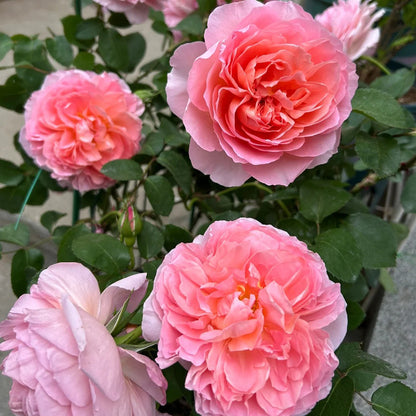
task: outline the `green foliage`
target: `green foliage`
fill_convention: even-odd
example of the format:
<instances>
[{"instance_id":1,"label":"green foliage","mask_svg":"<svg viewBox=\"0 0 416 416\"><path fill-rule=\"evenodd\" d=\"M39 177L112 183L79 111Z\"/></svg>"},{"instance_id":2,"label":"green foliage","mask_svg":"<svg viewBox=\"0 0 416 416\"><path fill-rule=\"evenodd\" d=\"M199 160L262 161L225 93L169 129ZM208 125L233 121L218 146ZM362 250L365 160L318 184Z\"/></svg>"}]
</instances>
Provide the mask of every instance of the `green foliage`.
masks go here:
<instances>
[{"instance_id":1,"label":"green foliage","mask_svg":"<svg viewBox=\"0 0 416 416\"><path fill-rule=\"evenodd\" d=\"M388 270L395 265L398 245L407 235L407 227L381 219L374 207L383 202L383 182L406 180L401 196L402 208L409 213L416 213L416 193L414 119L400 102L415 83L415 71L404 68L387 75L377 76L367 83L362 79L352 102L353 112L343 125L339 151L326 163L305 171L289 186L268 186L251 179L241 186L224 188L192 168L188 154L190 139L182 121L169 111L165 91L172 53L177 45L161 11L149 10L152 29L164 36L164 49L159 57L149 62L143 62L147 46L141 26L132 26L124 14L98 11L93 17L67 16L62 19L62 34L50 33L47 38L0 34L0 59L14 59L6 80L0 87L0 106L21 114L31 93L39 88L47 74L61 68L117 73L144 103L140 151L130 159L115 160L103 165L101 172L116 182L109 189L86 192L73 200L80 202L79 218L75 215L71 226L63 213L51 210L47 203L51 192L67 192L46 171L42 173L27 204L45 206L40 222L57 246L57 261L81 262L94 272L102 288L126 275L141 272L147 273L150 293L154 278L166 254L182 243L189 243L215 220L231 220L244 216L279 228L303 241L323 259L330 278L339 284L347 304L348 330L360 329L366 317L365 299L371 288L381 284L387 292L393 292L396 286ZM405 373L387 362L361 350L358 344L343 344L336 351L340 361L330 394L311 411L310 416L361 416L353 406L353 395L371 387L377 375L395 379L404 379ZM27 292L44 266L43 245L29 246L29 229L22 221L16 231L13 223L0 228L0 243L12 246L11 284L17 296ZM24 161L20 164L0 158L0 209L18 214L38 169L18 142L18 134L14 144ZM371 400L373 409L382 416L414 416L416 407L415 393L403 384L395 382L376 390ZM182 20L174 29L182 32L182 42L202 40L209 13L216 7L216 0L198 0L199 8ZM179 363L163 371L169 382L167 402L185 402L192 404L192 393L184 390L186 371ZM382 57L416 37L412 28L416 25L414 2L409 2L399 16L409 28L390 38L389 49L376 56ZM118 336L125 327L127 314L123 308L108 327ZM132 207L140 225L130 234L132 224L125 207ZM138 343L135 347L152 358L155 350ZM142 313L141 306L130 322L140 326ZM378 0L379 5L392 9L397 2L389 0ZM367 63L360 59L356 67L365 73ZM391 9L380 23L384 27ZM1 254L5 257L10 252L8 247Z\"/></svg>"},{"instance_id":2,"label":"green foliage","mask_svg":"<svg viewBox=\"0 0 416 416\"><path fill-rule=\"evenodd\" d=\"M303 183L300 188L300 213L306 218L317 223L321 223L323 219L342 208L349 200L351 198L351 194L338 185L331 181L319 180L311 180Z\"/></svg>"},{"instance_id":3,"label":"green foliage","mask_svg":"<svg viewBox=\"0 0 416 416\"><path fill-rule=\"evenodd\" d=\"M141 256L146 259L152 258L159 254L163 247L164 243L164 236L162 231L158 227L147 221L143 221L143 227L141 232L138 236L137 240L138 244L138 248Z\"/></svg>"},{"instance_id":4,"label":"green foliage","mask_svg":"<svg viewBox=\"0 0 416 416\"><path fill-rule=\"evenodd\" d=\"M346 375L348 375L358 370L364 372L380 375L388 378L401 379L406 378L406 374L402 370L397 368L386 361L362 351L358 343L344 343L338 348L337 353L340 362L339 365L339 370Z\"/></svg>"},{"instance_id":5,"label":"green foliage","mask_svg":"<svg viewBox=\"0 0 416 416\"><path fill-rule=\"evenodd\" d=\"M157 158L157 162L166 168L172 175L180 188L188 195L190 195L192 191L192 173L189 164L182 155L172 150L168 150L161 153Z\"/></svg>"},{"instance_id":6,"label":"green foliage","mask_svg":"<svg viewBox=\"0 0 416 416\"><path fill-rule=\"evenodd\" d=\"M356 93L352 101L352 106L353 110L368 117L373 120L383 125L400 129L411 129L414 125L414 120L398 102L389 94L374 88L359 88Z\"/></svg>"},{"instance_id":7,"label":"green foliage","mask_svg":"<svg viewBox=\"0 0 416 416\"><path fill-rule=\"evenodd\" d=\"M141 165L132 160L128 159L118 159L109 162L102 167L101 172L107 176L113 179L121 181L137 180L141 179L143 174L142 170Z\"/></svg>"},{"instance_id":8,"label":"green foliage","mask_svg":"<svg viewBox=\"0 0 416 416\"><path fill-rule=\"evenodd\" d=\"M29 229L27 225L23 223L19 223L18 228L13 224L9 224L0 228L0 241L4 241L21 246L26 246L29 242L30 233Z\"/></svg>"},{"instance_id":9,"label":"green foliage","mask_svg":"<svg viewBox=\"0 0 416 416\"><path fill-rule=\"evenodd\" d=\"M44 257L40 250L33 248L24 250L24 249L18 250L13 256L11 268L11 283L14 294L18 297L27 292L34 279L43 267L44 263Z\"/></svg>"},{"instance_id":10,"label":"green foliage","mask_svg":"<svg viewBox=\"0 0 416 416\"><path fill-rule=\"evenodd\" d=\"M62 65L66 67L70 66L74 59L74 55L72 47L64 36L54 36L56 37L46 39L45 43L48 51L52 58L57 62Z\"/></svg>"},{"instance_id":11,"label":"green foliage","mask_svg":"<svg viewBox=\"0 0 416 416\"><path fill-rule=\"evenodd\" d=\"M332 389L328 397L318 403L309 415L312 416L347 416L349 415L352 404L354 389L354 382L348 377L344 377L336 380Z\"/></svg>"},{"instance_id":12,"label":"green foliage","mask_svg":"<svg viewBox=\"0 0 416 416\"><path fill-rule=\"evenodd\" d=\"M412 174L407 180L401 195L401 203L406 212L416 213L416 174Z\"/></svg>"},{"instance_id":13,"label":"green foliage","mask_svg":"<svg viewBox=\"0 0 416 416\"><path fill-rule=\"evenodd\" d=\"M358 213L350 216L347 221L347 228L354 238L357 245L361 252L364 267L369 268L375 268L390 267L395 266L397 246L395 235L392 226L388 223L373 215Z\"/></svg>"},{"instance_id":14,"label":"green foliage","mask_svg":"<svg viewBox=\"0 0 416 416\"><path fill-rule=\"evenodd\" d=\"M381 416L413 416L416 408L416 392L407 386L399 382L393 382L394 383L381 387L374 392L371 399L373 409Z\"/></svg>"},{"instance_id":15,"label":"green foliage","mask_svg":"<svg viewBox=\"0 0 416 416\"><path fill-rule=\"evenodd\" d=\"M358 277L363 264L362 254L351 233L346 228L339 228L337 229L331 229L319 235L316 240L316 244L314 248L324 261L329 272L333 274L338 279L352 284Z\"/></svg>"},{"instance_id":16,"label":"green foliage","mask_svg":"<svg viewBox=\"0 0 416 416\"><path fill-rule=\"evenodd\" d=\"M401 159L401 152L396 140L389 136L379 136L373 137L363 132L362 132L357 136L356 143L356 149L358 155L367 167L375 172L380 178L394 175L399 170Z\"/></svg>"},{"instance_id":17,"label":"green foliage","mask_svg":"<svg viewBox=\"0 0 416 416\"><path fill-rule=\"evenodd\" d=\"M43 213L40 219L40 223L52 234L53 230L54 227L59 220L61 218L65 216L66 216L66 214L51 210L52 211L47 211Z\"/></svg>"},{"instance_id":18,"label":"green foliage","mask_svg":"<svg viewBox=\"0 0 416 416\"><path fill-rule=\"evenodd\" d=\"M130 262L130 256L127 247L120 242L120 241L109 235L103 234L94 234L90 233L76 237L72 242L72 250L76 257L90 266L97 269L105 272L110 275L120 275L122 271L126 270Z\"/></svg>"},{"instance_id":19,"label":"green foliage","mask_svg":"<svg viewBox=\"0 0 416 416\"><path fill-rule=\"evenodd\" d=\"M148 177L144 183L144 187L146 195L150 202L155 212L159 215L168 216L172 210L174 203L174 194L170 183L165 177L153 175Z\"/></svg>"},{"instance_id":20,"label":"green foliage","mask_svg":"<svg viewBox=\"0 0 416 416\"><path fill-rule=\"evenodd\" d=\"M402 68L389 75L387 75L376 78L371 84L371 88L375 88L383 91L389 94L395 98L401 97L408 92L415 82L415 72L410 70L406 68Z\"/></svg>"},{"instance_id":21,"label":"green foliage","mask_svg":"<svg viewBox=\"0 0 416 416\"><path fill-rule=\"evenodd\" d=\"M12 51L13 43L11 39L8 35L5 34L0 32L0 60L2 60L11 49Z\"/></svg>"}]
</instances>

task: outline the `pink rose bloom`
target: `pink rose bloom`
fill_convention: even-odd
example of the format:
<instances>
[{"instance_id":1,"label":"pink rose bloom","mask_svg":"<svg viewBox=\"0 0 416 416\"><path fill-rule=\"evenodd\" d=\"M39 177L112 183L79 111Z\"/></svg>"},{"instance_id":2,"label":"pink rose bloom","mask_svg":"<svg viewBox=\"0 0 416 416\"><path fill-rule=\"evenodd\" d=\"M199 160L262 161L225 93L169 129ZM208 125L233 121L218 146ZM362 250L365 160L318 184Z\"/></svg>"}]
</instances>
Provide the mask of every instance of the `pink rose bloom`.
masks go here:
<instances>
[{"instance_id":1,"label":"pink rose bloom","mask_svg":"<svg viewBox=\"0 0 416 416\"><path fill-rule=\"evenodd\" d=\"M328 8L321 14L314 18L342 41L345 53L354 61L361 56L373 50L379 40L380 34L379 28L372 28L373 24L384 15L384 10L379 10L375 13L377 7L377 3L370 3L369 0L364 0L361 4L361 0L337 0L339 2Z\"/></svg>"},{"instance_id":2,"label":"pink rose bloom","mask_svg":"<svg viewBox=\"0 0 416 416\"><path fill-rule=\"evenodd\" d=\"M225 186L239 186L252 176L261 182L271 185L288 185L306 169L326 162L337 150L340 138L340 126L351 112L351 99L357 87L357 77L354 65L343 52L341 42L318 23L298 5L290 2L274 1L263 4L254 0L246 0L217 7L209 17L204 41L185 44L179 47L171 59L172 71L168 76L167 95L170 108L183 122L191 137L190 156L193 166L211 177L213 181Z\"/></svg>"},{"instance_id":3,"label":"pink rose bloom","mask_svg":"<svg viewBox=\"0 0 416 416\"><path fill-rule=\"evenodd\" d=\"M140 148L141 130L142 123L138 116L144 112L144 106L141 100L131 92L127 84L116 75L109 73L97 74L93 72L76 70L54 72L46 77L41 89L32 94L25 106L25 125L20 134L20 141L24 149L34 160L38 166L52 172L52 177L56 179L64 186L69 186L82 192L111 186L116 182L99 172L104 164L114 159L128 159L137 153Z\"/></svg>"},{"instance_id":4,"label":"pink rose bloom","mask_svg":"<svg viewBox=\"0 0 416 416\"><path fill-rule=\"evenodd\" d=\"M329 281L324 264L318 255L308 250L306 245L285 232L268 225L263 225L252 219L242 218L231 222L220 221L213 223L203 236L197 236L193 243L180 244L166 256L156 275L153 291L144 306L143 334L147 340L160 339L157 362L164 368L179 360L188 370L185 387L195 392L196 410L202 416L292 416L305 415L315 404L329 393L334 372L338 364L334 351L344 338L347 326L346 305L340 291L340 285Z\"/></svg>"},{"instance_id":5,"label":"pink rose bloom","mask_svg":"<svg viewBox=\"0 0 416 416\"><path fill-rule=\"evenodd\" d=\"M125 301L130 298L128 309L131 313L136 309L145 293L147 284L144 274L137 274L112 284L101 295L96 279L86 267L77 263L57 263L41 273L38 284L32 286L29 294L22 295L16 302L5 321L0 324L0 335L5 341L0 344L0 351L12 350L2 363L3 374L13 379L9 403L10 408L16 415L103 416L158 416L155 406L155 400L164 403L167 383L157 365L146 356L118 347L104 325L109 321L114 311L120 309Z\"/></svg>"},{"instance_id":6,"label":"pink rose bloom","mask_svg":"<svg viewBox=\"0 0 416 416\"><path fill-rule=\"evenodd\" d=\"M101 5L111 11L119 13L124 13L131 24L141 23L147 19L148 15L149 7L157 10L161 10L162 6L164 0L92 0Z\"/></svg>"},{"instance_id":7,"label":"pink rose bloom","mask_svg":"<svg viewBox=\"0 0 416 416\"><path fill-rule=\"evenodd\" d=\"M162 10L164 15L167 26L171 28L175 27L177 24L194 11L198 9L198 4L196 0L165 0L163 4Z\"/></svg>"}]
</instances>

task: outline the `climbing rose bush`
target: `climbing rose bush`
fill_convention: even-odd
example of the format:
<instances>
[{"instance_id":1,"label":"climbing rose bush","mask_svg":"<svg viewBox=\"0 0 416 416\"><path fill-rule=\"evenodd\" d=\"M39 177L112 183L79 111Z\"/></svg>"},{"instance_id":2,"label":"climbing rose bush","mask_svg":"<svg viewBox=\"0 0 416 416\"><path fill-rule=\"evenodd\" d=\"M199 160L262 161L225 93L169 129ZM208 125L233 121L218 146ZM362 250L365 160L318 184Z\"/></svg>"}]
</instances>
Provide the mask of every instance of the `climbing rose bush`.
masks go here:
<instances>
[{"instance_id":1,"label":"climbing rose bush","mask_svg":"<svg viewBox=\"0 0 416 416\"><path fill-rule=\"evenodd\" d=\"M379 40L380 32L380 28L373 28L374 23L382 17L385 11L381 9L377 10L377 4L368 0L361 1L361 0L341 0L326 9L323 13L316 16L316 20L324 26L336 36L340 39L344 46L344 51L352 60L356 60L361 56L372 52Z\"/></svg>"},{"instance_id":2,"label":"climbing rose bush","mask_svg":"<svg viewBox=\"0 0 416 416\"><path fill-rule=\"evenodd\" d=\"M97 415L108 416L121 415L142 416L157 415L155 400L164 403L167 383L156 363L144 355L118 347L104 325L111 319L114 311L120 309L125 301L129 299L128 311L134 311L146 292L147 282L144 274L137 274L116 282L100 293L97 281L89 269L78 263L57 263L40 273L38 284L33 285L29 294L22 295L12 308L6 320L0 324L0 336L5 339L0 345L0 351L12 350L2 363L2 372L13 380L9 403L11 410L17 414L28 415L44 415L48 414L65 415Z\"/></svg>"},{"instance_id":3,"label":"climbing rose bush","mask_svg":"<svg viewBox=\"0 0 416 416\"><path fill-rule=\"evenodd\" d=\"M297 4L275 1L265 4L252 0L219 6L210 15L203 42L193 42L179 46L171 60L172 72L168 75L167 93L168 103L172 111L183 120L186 129L191 136L189 155L193 166L211 177L213 181L225 186L241 185L251 176L268 185L288 185L306 169L324 163L338 150L341 124L351 112L351 100L357 86L355 66L343 52L341 42L318 23Z\"/></svg>"},{"instance_id":4,"label":"climbing rose bush","mask_svg":"<svg viewBox=\"0 0 416 416\"><path fill-rule=\"evenodd\" d=\"M288 416L303 415L330 392L331 382L338 360L334 353L344 337L347 329L346 304L340 292L340 285L329 281L324 264L318 255L308 250L305 244L285 232L252 219L242 218L231 222L215 221L203 235L197 236L193 242L180 244L166 256L156 275L153 291L144 306L143 334L149 340L159 340L157 361L163 369L179 360L188 370L185 386L195 392L196 411L203 416L221 416L265 415Z\"/></svg>"},{"instance_id":5,"label":"climbing rose bush","mask_svg":"<svg viewBox=\"0 0 416 416\"><path fill-rule=\"evenodd\" d=\"M130 158L139 151L140 145L142 121L138 118L144 112L144 106L141 100L131 92L127 84L115 74L103 72L99 75L90 71L68 70L55 72L47 76L40 90L34 92L25 105L25 124L20 133L20 142L25 150L34 160L38 166L52 172L52 176L61 184L83 192L108 187L116 182L100 172L103 165L112 160Z\"/></svg>"}]
</instances>

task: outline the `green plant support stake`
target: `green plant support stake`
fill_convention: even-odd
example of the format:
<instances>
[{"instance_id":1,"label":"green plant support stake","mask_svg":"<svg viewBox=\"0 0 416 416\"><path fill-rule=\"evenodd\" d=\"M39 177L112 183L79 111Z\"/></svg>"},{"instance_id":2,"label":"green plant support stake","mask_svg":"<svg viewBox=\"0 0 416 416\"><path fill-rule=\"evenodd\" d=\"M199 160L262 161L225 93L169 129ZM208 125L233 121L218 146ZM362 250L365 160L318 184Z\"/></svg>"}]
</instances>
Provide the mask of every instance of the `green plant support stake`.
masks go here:
<instances>
[{"instance_id":1,"label":"green plant support stake","mask_svg":"<svg viewBox=\"0 0 416 416\"><path fill-rule=\"evenodd\" d=\"M75 10L76 15L81 16L81 11L82 7L81 4L81 0L74 0L74 4Z\"/></svg>"},{"instance_id":2,"label":"green plant support stake","mask_svg":"<svg viewBox=\"0 0 416 416\"><path fill-rule=\"evenodd\" d=\"M79 191L74 190L73 193L73 200L72 219L72 224L75 225L79 219L80 215L81 196Z\"/></svg>"},{"instance_id":3,"label":"green plant support stake","mask_svg":"<svg viewBox=\"0 0 416 416\"><path fill-rule=\"evenodd\" d=\"M29 199L38 180L42 172L42 169L39 169L27 193L25 197L24 201L22 205L17 219L14 228L16 231L17 229L23 214L25 208Z\"/></svg>"}]
</instances>

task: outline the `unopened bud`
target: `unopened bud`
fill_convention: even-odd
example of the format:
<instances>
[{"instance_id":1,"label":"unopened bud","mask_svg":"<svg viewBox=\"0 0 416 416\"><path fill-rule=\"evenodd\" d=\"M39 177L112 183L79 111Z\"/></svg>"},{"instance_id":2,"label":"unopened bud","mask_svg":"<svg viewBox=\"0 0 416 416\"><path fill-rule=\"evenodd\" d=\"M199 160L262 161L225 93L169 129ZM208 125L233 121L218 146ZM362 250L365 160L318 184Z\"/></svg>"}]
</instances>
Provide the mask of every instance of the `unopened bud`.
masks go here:
<instances>
[{"instance_id":1,"label":"unopened bud","mask_svg":"<svg viewBox=\"0 0 416 416\"><path fill-rule=\"evenodd\" d=\"M141 218L136 209L132 206L128 206L128 208L123 211L119 219L118 225L121 237L127 246L133 246L135 242L136 236L141 232L142 226L142 222Z\"/></svg>"}]
</instances>

